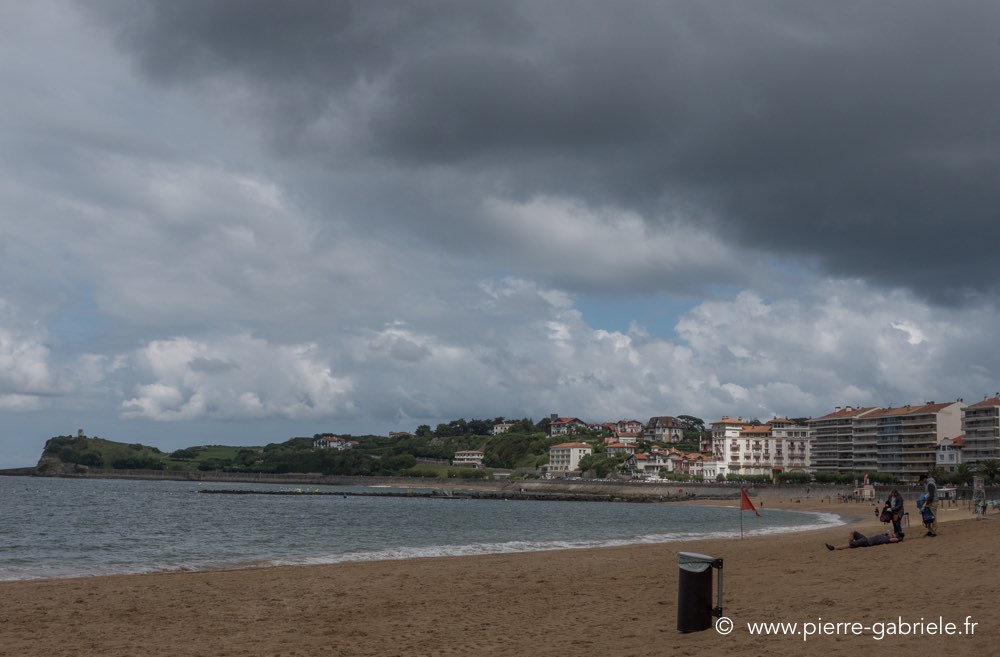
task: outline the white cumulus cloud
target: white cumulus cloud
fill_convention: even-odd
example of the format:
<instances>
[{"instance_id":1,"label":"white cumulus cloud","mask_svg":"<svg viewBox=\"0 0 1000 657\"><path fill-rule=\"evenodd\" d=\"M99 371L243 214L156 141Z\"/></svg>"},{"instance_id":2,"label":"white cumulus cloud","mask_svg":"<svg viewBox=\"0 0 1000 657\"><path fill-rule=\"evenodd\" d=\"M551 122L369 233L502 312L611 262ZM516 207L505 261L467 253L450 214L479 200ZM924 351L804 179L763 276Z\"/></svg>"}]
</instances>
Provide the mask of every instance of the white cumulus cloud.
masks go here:
<instances>
[{"instance_id":1,"label":"white cumulus cloud","mask_svg":"<svg viewBox=\"0 0 1000 657\"><path fill-rule=\"evenodd\" d=\"M335 376L315 344L283 345L246 335L220 337L210 341L182 337L154 341L130 355L130 361L140 381L134 388L134 396L122 402L122 417L159 420L236 419L271 417L294 419L327 417L352 411L353 405L350 395L353 387L351 376Z\"/></svg>"}]
</instances>

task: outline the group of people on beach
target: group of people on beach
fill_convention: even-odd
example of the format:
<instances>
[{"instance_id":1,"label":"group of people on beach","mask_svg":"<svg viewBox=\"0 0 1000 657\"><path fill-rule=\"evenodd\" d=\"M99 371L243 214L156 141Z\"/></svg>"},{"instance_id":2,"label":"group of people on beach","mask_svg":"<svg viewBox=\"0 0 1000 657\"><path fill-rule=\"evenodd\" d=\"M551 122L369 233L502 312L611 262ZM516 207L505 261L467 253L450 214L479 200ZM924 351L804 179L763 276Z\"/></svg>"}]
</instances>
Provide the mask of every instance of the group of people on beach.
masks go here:
<instances>
[{"instance_id":1,"label":"group of people on beach","mask_svg":"<svg viewBox=\"0 0 1000 657\"><path fill-rule=\"evenodd\" d=\"M879 516L883 522L891 522L893 529L877 535L867 536L857 531L852 531L847 544L842 546L835 546L829 543L825 544L828 550L840 550L889 544L901 542L905 536L902 526L902 521L904 513L902 497L897 489L893 489L890 494ZM924 537L936 537L938 532L937 521L937 488L935 480L928 474L921 474L918 481L924 485L923 494L917 499L916 503L927 531Z\"/></svg>"}]
</instances>

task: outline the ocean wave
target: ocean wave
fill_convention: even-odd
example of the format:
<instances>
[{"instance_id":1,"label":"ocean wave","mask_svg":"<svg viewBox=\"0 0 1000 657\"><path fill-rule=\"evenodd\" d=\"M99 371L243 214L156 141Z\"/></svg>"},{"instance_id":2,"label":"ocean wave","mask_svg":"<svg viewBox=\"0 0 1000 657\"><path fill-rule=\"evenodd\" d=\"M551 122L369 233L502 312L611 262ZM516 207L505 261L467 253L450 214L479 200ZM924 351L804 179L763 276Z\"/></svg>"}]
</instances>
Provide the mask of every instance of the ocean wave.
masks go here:
<instances>
[{"instance_id":1,"label":"ocean wave","mask_svg":"<svg viewBox=\"0 0 1000 657\"><path fill-rule=\"evenodd\" d=\"M269 565L280 566L309 565L326 565L350 562L402 560L421 558L452 557L499 554L537 552L561 550L619 547L633 545L660 544L687 541L736 538L741 534L738 530L700 532L692 531L644 534L621 538L589 540L517 541L389 548L376 550L356 551L320 556L271 560ZM798 513L815 517L814 521L807 524L744 530L744 535L774 535L826 529L846 524L841 517L833 513L795 511L790 513Z\"/></svg>"}]
</instances>

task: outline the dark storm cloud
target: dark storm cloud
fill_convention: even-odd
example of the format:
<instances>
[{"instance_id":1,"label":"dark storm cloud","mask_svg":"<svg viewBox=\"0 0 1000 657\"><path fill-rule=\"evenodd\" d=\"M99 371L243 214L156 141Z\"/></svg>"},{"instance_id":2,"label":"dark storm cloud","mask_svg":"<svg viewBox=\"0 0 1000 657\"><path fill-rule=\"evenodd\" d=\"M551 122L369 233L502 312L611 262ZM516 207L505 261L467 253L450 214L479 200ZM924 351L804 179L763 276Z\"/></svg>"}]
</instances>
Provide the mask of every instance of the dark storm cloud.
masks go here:
<instances>
[{"instance_id":1,"label":"dark storm cloud","mask_svg":"<svg viewBox=\"0 0 1000 657\"><path fill-rule=\"evenodd\" d=\"M108 4L102 14L151 78L177 85L231 81L249 87L284 154L305 153L338 170L360 157L375 168L420 172L430 165L457 173L465 192L481 184L520 198L554 194L636 210L652 223L679 210L731 243L762 247L841 276L865 278L877 284L907 287L937 302L961 302L999 291L1000 259L992 256L1000 231L1000 6L994 3L848 2L835 3L727 2L249 2L235 1Z\"/></svg>"}]
</instances>

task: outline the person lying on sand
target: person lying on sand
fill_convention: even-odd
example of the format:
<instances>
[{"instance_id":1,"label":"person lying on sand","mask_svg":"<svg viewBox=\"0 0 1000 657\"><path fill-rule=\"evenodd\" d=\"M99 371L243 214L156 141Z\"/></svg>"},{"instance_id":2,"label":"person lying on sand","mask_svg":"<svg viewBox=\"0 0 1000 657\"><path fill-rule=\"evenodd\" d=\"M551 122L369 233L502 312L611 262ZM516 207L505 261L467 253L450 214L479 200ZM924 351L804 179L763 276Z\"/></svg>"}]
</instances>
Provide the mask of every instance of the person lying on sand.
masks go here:
<instances>
[{"instance_id":1,"label":"person lying on sand","mask_svg":"<svg viewBox=\"0 0 1000 657\"><path fill-rule=\"evenodd\" d=\"M869 537L857 531L853 531L850 536L848 545L836 547L828 543L825 544L828 550L840 550L889 544L899 542L903 540L891 531L875 535Z\"/></svg>"}]
</instances>

